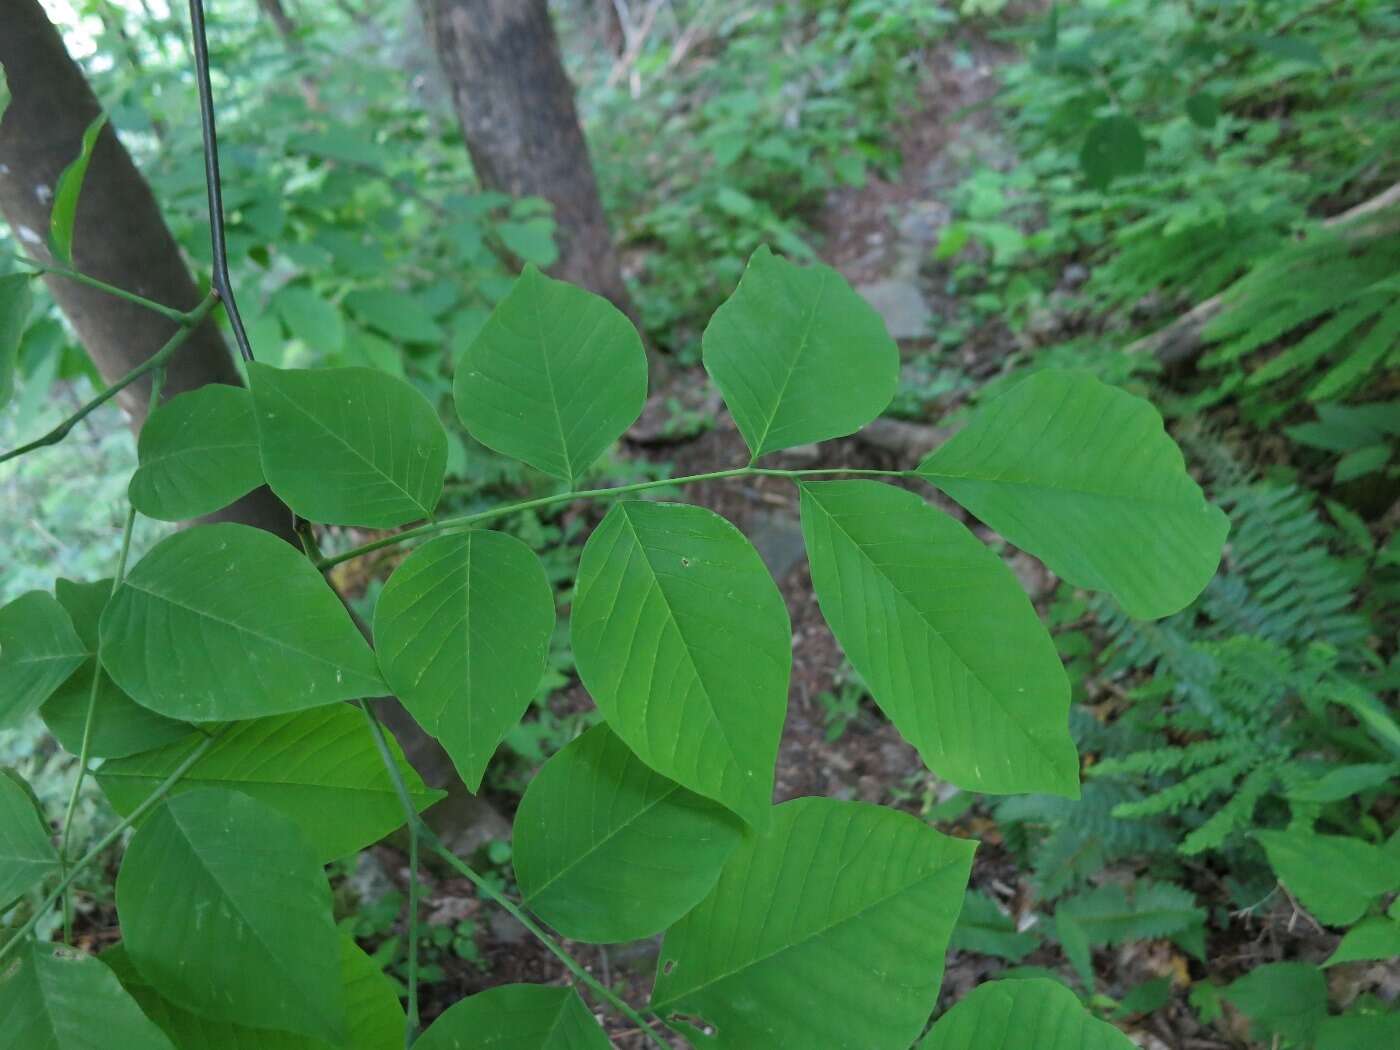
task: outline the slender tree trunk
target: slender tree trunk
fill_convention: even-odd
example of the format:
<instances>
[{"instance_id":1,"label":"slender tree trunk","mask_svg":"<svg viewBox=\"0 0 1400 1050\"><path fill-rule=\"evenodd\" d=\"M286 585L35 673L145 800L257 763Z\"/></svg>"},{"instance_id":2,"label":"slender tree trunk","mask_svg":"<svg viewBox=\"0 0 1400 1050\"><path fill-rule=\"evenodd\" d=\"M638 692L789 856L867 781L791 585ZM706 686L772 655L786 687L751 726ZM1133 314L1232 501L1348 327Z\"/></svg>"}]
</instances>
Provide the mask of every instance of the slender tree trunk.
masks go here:
<instances>
[{"instance_id":1,"label":"slender tree trunk","mask_svg":"<svg viewBox=\"0 0 1400 1050\"><path fill-rule=\"evenodd\" d=\"M556 36L544 0L419 0L427 28L449 85L471 159L483 186L518 197L539 196L553 203L561 256L551 272L608 298L635 319L636 314L622 278L618 256L600 200L594 170L576 112L573 89L562 66Z\"/></svg>"}]
</instances>

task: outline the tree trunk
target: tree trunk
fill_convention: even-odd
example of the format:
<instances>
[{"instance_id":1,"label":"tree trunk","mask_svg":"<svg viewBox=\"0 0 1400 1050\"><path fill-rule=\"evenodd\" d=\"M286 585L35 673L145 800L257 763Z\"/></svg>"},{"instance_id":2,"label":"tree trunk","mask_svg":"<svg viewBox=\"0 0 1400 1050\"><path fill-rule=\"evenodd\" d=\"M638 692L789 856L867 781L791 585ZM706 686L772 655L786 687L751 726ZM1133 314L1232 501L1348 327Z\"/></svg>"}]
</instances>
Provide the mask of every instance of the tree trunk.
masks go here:
<instances>
[{"instance_id":1,"label":"tree trunk","mask_svg":"<svg viewBox=\"0 0 1400 1050\"><path fill-rule=\"evenodd\" d=\"M517 197L539 196L553 203L561 255L551 273L606 297L635 320L637 316L622 278L619 261L599 196L595 174L577 116L573 90L561 63L558 45L545 0L420 0L425 23L449 85L470 156L483 186Z\"/></svg>"}]
</instances>

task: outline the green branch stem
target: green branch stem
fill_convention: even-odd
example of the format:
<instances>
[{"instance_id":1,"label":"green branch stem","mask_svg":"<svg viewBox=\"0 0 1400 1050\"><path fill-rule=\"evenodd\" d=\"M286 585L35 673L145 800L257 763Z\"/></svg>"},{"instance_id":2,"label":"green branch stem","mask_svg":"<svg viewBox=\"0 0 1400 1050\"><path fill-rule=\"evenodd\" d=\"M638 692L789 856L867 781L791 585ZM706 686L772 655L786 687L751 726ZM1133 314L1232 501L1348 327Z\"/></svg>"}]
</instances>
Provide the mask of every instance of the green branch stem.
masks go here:
<instances>
[{"instance_id":1,"label":"green branch stem","mask_svg":"<svg viewBox=\"0 0 1400 1050\"><path fill-rule=\"evenodd\" d=\"M40 274L61 277L105 293L161 315L178 324L185 325L192 313L173 308L67 267L44 263L19 255L15 260Z\"/></svg>"},{"instance_id":2,"label":"green branch stem","mask_svg":"<svg viewBox=\"0 0 1400 1050\"><path fill-rule=\"evenodd\" d=\"M0 464L38 449L60 443L76 425L119 392L153 371L163 368L219 302L218 296L211 291L192 312L181 316L181 326L154 355L134 368L94 397L44 436L0 455Z\"/></svg>"},{"instance_id":3,"label":"green branch stem","mask_svg":"<svg viewBox=\"0 0 1400 1050\"><path fill-rule=\"evenodd\" d=\"M611 487L569 491L496 506L485 510L428 523L368 542L340 553L320 558L314 564L323 571L380 549L443 532L461 529L519 512L574 501L611 498L631 493L724 479L765 476L786 478L794 480L806 477L837 475L856 476L915 477L912 471L836 468L786 470L748 466L706 473L641 482Z\"/></svg>"},{"instance_id":4,"label":"green branch stem","mask_svg":"<svg viewBox=\"0 0 1400 1050\"><path fill-rule=\"evenodd\" d=\"M155 788L143 801L96 843L83 857L73 864L57 885L22 926L18 928L10 939L0 946L0 962L16 949L67 891L80 873L97 860L131 827L164 798L189 771L214 745L222 731L216 731L202 740L162 783Z\"/></svg>"}]
</instances>

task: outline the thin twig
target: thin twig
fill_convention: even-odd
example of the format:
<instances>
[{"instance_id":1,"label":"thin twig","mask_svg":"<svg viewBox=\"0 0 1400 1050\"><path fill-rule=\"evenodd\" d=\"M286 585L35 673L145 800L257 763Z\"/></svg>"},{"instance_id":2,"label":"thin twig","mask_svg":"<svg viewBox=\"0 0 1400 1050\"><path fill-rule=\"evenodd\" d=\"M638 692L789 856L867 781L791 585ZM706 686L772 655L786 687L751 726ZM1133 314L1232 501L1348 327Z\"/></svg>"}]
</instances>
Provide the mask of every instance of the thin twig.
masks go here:
<instances>
[{"instance_id":1,"label":"thin twig","mask_svg":"<svg viewBox=\"0 0 1400 1050\"><path fill-rule=\"evenodd\" d=\"M0 455L0 464L43 447L58 444L82 420L121 391L147 374L164 366L204 320L219 300L217 293L211 292L196 308L183 318L181 328L152 356L106 388L45 435Z\"/></svg>"},{"instance_id":2,"label":"thin twig","mask_svg":"<svg viewBox=\"0 0 1400 1050\"><path fill-rule=\"evenodd\" d=\"M14 261L34 269L37 273L65 278L150 310L178 324L184 324L188 315L185 311L170 307L67 267L45 263L23 256L16 256Z\"/></svg>"},{"instance_id":3,"label":"thin twig","mask_svg":"<svg viewBox=\"0 0 1400 1050\"><path fill-rule=\"evenodd\" d=\"M222 300L241 356L246 361L253 361L253 353L234 295L228 269L217 140L209 67L208 45L202 0L189 0L201 117L213 267L212 284Z\"/></svg>"}]
</instances>

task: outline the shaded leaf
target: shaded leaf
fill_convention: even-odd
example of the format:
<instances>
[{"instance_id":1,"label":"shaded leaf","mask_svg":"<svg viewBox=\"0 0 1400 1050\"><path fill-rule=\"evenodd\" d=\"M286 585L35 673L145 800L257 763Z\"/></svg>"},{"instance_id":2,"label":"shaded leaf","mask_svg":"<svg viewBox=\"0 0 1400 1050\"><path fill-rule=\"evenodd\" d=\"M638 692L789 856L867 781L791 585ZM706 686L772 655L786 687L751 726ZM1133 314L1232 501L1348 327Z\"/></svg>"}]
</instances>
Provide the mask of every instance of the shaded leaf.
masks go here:
<instances>
[{"instance_id":1,"label":"shaded leaf","mask_svg":"<svg viewBox=\"0 0 1400 1050\"><path fill-rule=\"evenodd\" d=\"M524 984L512 984L497 987L462 1000L445 1011L414 1044L416 1050L477 1050L609 1050L611 1044L577 993L569 988Z\"/></svg>"},{"instance_id":2,"label":"shaded leaf","mask_svg":"<svg viewBox=\"0 0 1400 1050\"><path fill-rule=\"evenodd\" d=\"M549 760L531 782L522 799L514 823L514 869L525 904L567 938L593 943L623 942L651 936L681 918L713 888L723 864L739 843L744 826L722 807L662 777L637 759L606 725L596 725Z\"/></svg>"},{"instance_id":3,"label":"shaded leaf","mask_svg":"<svg viewBox=\"0 0 1400 1050\"><path fill-rule=\"evenodd\" d=\"M638 418L647 396L646 356L638 333L624 314L602 297L544 275L529 264L459 360L455 373L454 392L458 415L473 437L483 444L573 485L596 459Z\"/></svg>"},{"instance_id":4,"label":"shaded leaf","mask_svg":"<svg viewBox=\"0 0 1400 1050\"><path fill-rule=\"evenodd\" d=\"M4 408L13 397L19 346L28 320L32 302L29 276L25 274L9 274L0 277L0 409Z\"/></svg>"},{"instance_id":5,"label":"shaded leaf","mask_svg":"<svg viewBox=\"0 0 1400 1050\"><path fill-rule=\"evenodd\" d=\"M1229 525L1226 515L1208 502L1186 470L1181 452L1164 430L1160 415L1147 401L1104 384L1087 373L1057 370L1039 371L981 409L968 426L922 461L917 472L1015 545L1036 556L1073 585L1111 593L1134 617L1155 618L1176 612L1194 600L1215 573Z\"/></svg>"},{"instance_id":6,"label":"shaded leaf","mask_svg":"<svg viewBox=\"0 0 1400 1050\"><path fill-rule=\"evenodd\" d=\"M571 628L578 673L613 730L639 758L665 777L731 808L756 828L766 824L771 801L776 753L785 713L791 657L791 630L783 599L757 552L732 524L702 506L630 501L615 504L587 542L581 555Z\"/></svg>"},{"instance_id":7,"label":"shaded leaf","mask_svg":"<svg viewBox=\"0 0 1400 1050\"><path fill-rule=\"evenodd\" d=\"M879 415L893 398L898 379L899 353L879 314L853 291L839 272L820 264L802 268L775 255L765 246L754 252L734 293L714 314L703 335L703 364L719 389L755 460L764 453L851 434Z\"/></svg>"},{"instance_id":8,"label":"shaded leaf","mask_svg":"<svg viewBox=\"0 0 1400 1050\"><path fill-rule=\"evenodd\" d=\"M375 369L353 367L301 370L281 370L252 362L248 366L264 475L270 487L296 512L314 522L388 528L431 515L442 492L448 440L432 403L408 383Z\"/></svg>"},{"instance_id":9,"label":"shaded leaf","mask_svg":"<svg viewBox=\"0 0 1400 1050\"><path fill-rule=\"evenodd\" d=\"M1037 947L1041 941L1039 935L1030 931L1018 931L1016 922L1003 912L991 898L977 891L969 890L967 894L949 945L952 949L976 952L1018 962Z\"/></svg>"},{"instance_id":10,"label":"shaded leaf","mask_svg":"<svg viewBox=\"0 0 1400 1050\"><path fill-rule=\"evenodd\" d=\"M217 384L209 384L179 395L158 407L147 419L138 438L139 465L128 486L128 497L135 508L146 516L167 521L185 521L223 508L263 483L252 397L245 389Z\"/></svg>"},{"instance_id":11,"label":"shaded leaf","mask_svg":"<svg viewBox=\"0 0 1400 1050\"><path fill-rule=\"evenodd\" d=\"M996 980L978 986L936 1022L927 1037L919 1045L918 1050L1132 1050L1134 1044L1114 1026L1093 1016L1070 990L1053 980Z\"/></svg>"},{"instance_id":12,"label":"shaded leaf","mask_svg":"<svg viewBox=\"0 0 1400 1050\"><path fill-rule=\"evenodd\" d=\"M1218 121L1220 113L1220 104L1218 98L1210 92L1199 92L1187 98L1185 105L1186 112L1190 120L1199 127L1206 129L1213 128Z\"/></svg>"},{"instance_id":13,"label":"shaded leaf","mask_svg":"<svg viewBox=\"0 0 1400 1050\"><path fill-rule=\"evenodd\" d=\"M1078 796L1078 758L1068 730L1069 685L1053 643L1011 571L966 528L910 492L871 480L801 484L801 515L815 589L824 617L875 700L932 771L963 788L991 793L1042 792Z\"/></svg>"},{"instance_id":14,"label":"shaded leaf","mask_svg":"<svg viewBox=\"0 0 1400 1050\"><path fill-rule=\"evenodd\" d=\"M290 334L314 350L329 354L337 353L345 347L346 331L344 320L339 309L310 288L299 286L288 286L277 292L271 304Z\"/></svg>"},{"instance_id":15,"label":"shaded leaf","mask_svg":"<svg viewBox=\"0 0 1400 1050\"><path fill-rule=\"evenodd\" d=\"M18 776L0 775L0 912L4 911L15 901L59 869L59 859L52 843L50 831L36 805L35 800Z\"/></svg>"},{"instance_id":16,"label":"shaded leaf","mask_svg":"<svg viewBox=\"0 0 1400 1050\"><path fill-rule=\"evenodd\" d=\"M77 207L92 155L101 134L107 123L107 114L100 113L85 129L78 156L64 168L55 184L50 219L50 246L56 258L66 264L72 264L72 247Z\"/></svg>"},{"instance_id":17,"label":"shaded leaf","mask_svg":"<svg viewBox=\"0 0 1400 1050\"><path fill-rule=\"evenodd\" d=\"M196 721L251 718L314 707L352 698L380 695L384 690L374 657L337 596L305 558L285 542L261 530L235 523L195 526L163 539L137 564L113 596L100 620L101 661L116 683L140 704L173 718Z\"/></svg>"},{"instance_id":18,"label":"shaded leaf","mask_svg":"<svg viewBox=\"0 0 1400 1050\"><path fill-rule=\"evenodd\" d=\"M238 790L295 820L323 863L335 860L375 843L405 823L402 808L360 711L348 705L331 705L310 710L237 723L225 728L215 744L191 767L170 794L211 787ZM96 777L117 813L128 815L189 756L205 737L193 733L171 745L103 764ZM427 788L390 736L390 747L406 785L420 812L441 798L444 793Z\"/></svg>"},{"instance_id":19,"label":"shaded leaf","mask_svg":"<svg viewBox=\"0 0 1400 1050\"><path fill-rule=\"evenodd\" d=\"M1349 962L1392 959L1400 958L1400 921L1387 916L1376 916L1363 920L1346 932L1336 949L1323 965L1329 967Z\"/></svg>"},{"instance_id":20,"label":"shaded leaf","mask_svg":"<svg viewBox=\"0 0 1400 1050\"><path fill-rule=\"evenodd\" d=\"M1106 190L1114 178L1138 174L1146 169L1146 146L1137 121L1118 113L1096 120L1091 126L1081 149L1079 158L1081 168L1089 184L1096 189Z\"/></svg>"},{"instance_id":21,"label":"shaded leaf","mask_svg":"<svg viewBox=\"0 0 1400 1050\"><path fill-rule=\"evenodd\" d=\"M16 725L39 708L48 698L84 661L86 652L68 614L57 600L45 592L31 590L0 608L0 727Z\"/></svg>"},{"instance_id":22,"label":"shaded leaf","mask_svg":"<svg viewBox=\"0 0 1400 1050\"><path fill-rule=\"evenodd\" d=\"M392 574L375 605L374 636L380 665L387 683L422 727L445 746L466 786L475 791L498 744L523 715L541 680L556 619L553 591L537 556L521 541L500 532L474 531L435 539L413 552Z\"/></svg>"},{"instance_id":23,"label":"shaded leaf","mask_svg":"<svg viewBox=\"0 0 1400 1050\"><path fill-rule=\"evenodd\" d=\"M1381 894L1400 887L1400 870L1381 848L1354 837L1318 834L1295 828L1280 831L1259 831L1255 833L1279 879L1318 920L1325 925L1344 926L1353 923L1363 915L1372 901Z\"/></svg>"},{"instance_id":24,"label":"shaded leaf","mask_svg":"<svg viewBox=\"0 0 1400 1050\"><path fill-rule=\"evenodd\" d=\"M1181 938L1202 927L1206 917L1205 909L1198 906L1191 891L1172 884L1143 881L1130 888L1114 883L1108 883L1061 901L1055 910L1056 933L1066 954L1087 988L1093 986L1091 947L1167 937Z\"/></svg>"},{"instance_id":25,"label":"shaded leaf","mask_svg":"<svg viewBox=\"0 0 1400 1050\"><path fill-rule=\"evenodd\" d=\"M352 292L345 298L345 305L364 324L395 340L412 343L440 343L446 335L423 305L411 295L389 289L365 289Z\"/></svg>"},{"instance_id":26,"label":"shaded leaf","mask_svg":"<svg viewBox=\"0 0 1400 1050\"><path fill-rule=\"evenodd\" d=\"M947 943L963 899L975 843L943 836L912 816L876 806L808 797L776 806L768 832L748 835L725 866L716 887L697 908L666 932L651 1005L663 1013L694 1017L716 1029L713 1037L694 1036L696 1046L742 1050L811 1050L815 1047L905 1050L920 1033L937 998Z\"/></svg>"},{"instance_id":27,"label":"shaded leaf","mask_svg":"<svg viewBox=\"0 0 1400 1050\"><path fill-rule=\"evenodd\" d=\"M1328 992L1324 975L1318 967L1304 963L1286 962L1266 964L1251 971L1224 989L1221 994L1254 1023L1256 1030L1265 1035L1279 1035L1299 1046L1311 1046L1327 1013Z\"/></svg>"},{"instance_id":28,"label":"shaded leaf","mask_svg":"<svg viewBox=\"0 0 1400 1050\"><path fill-rule=\"evenodd\" d=\"M312 846L288 817L240 792L202 789L171 797L155 809L132 838L120 868L116 889L118 913L130 961L143 978L177 1006L210 1020L301 1033L339 1045L347 1033L346 999L340 976L339 935L332 919L330 890Z\"/></svg>"}]
</instances>

